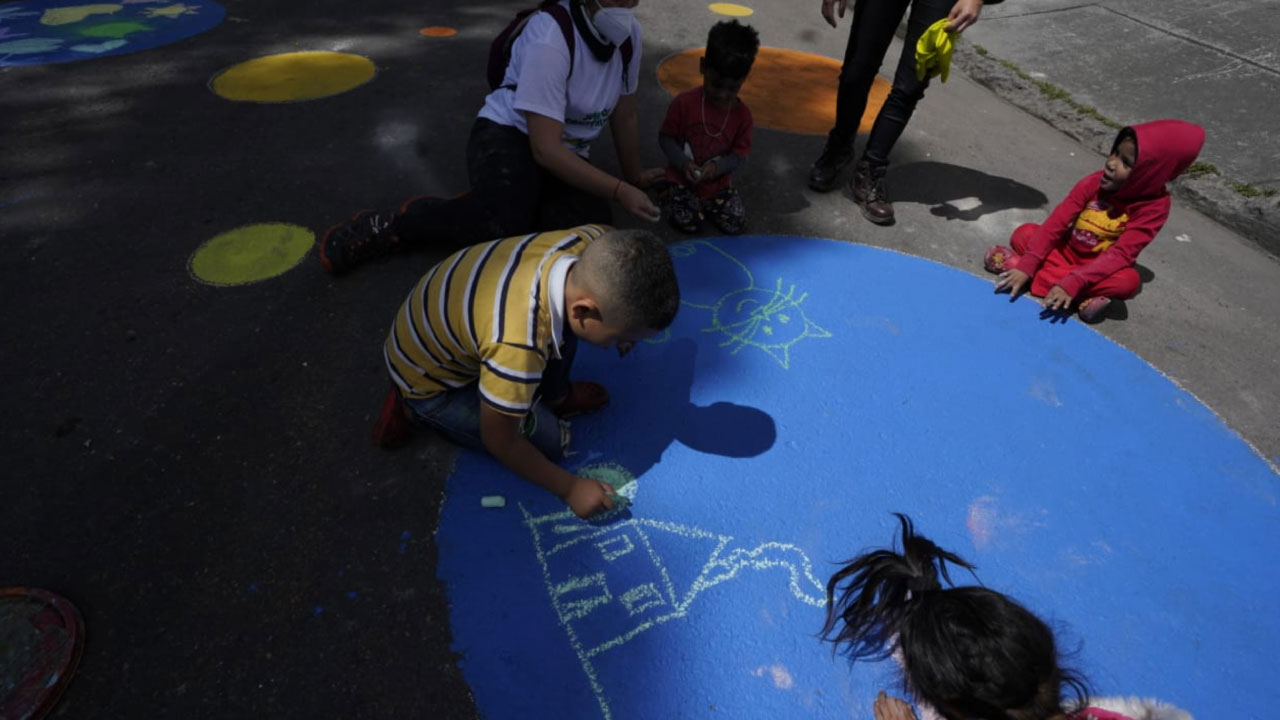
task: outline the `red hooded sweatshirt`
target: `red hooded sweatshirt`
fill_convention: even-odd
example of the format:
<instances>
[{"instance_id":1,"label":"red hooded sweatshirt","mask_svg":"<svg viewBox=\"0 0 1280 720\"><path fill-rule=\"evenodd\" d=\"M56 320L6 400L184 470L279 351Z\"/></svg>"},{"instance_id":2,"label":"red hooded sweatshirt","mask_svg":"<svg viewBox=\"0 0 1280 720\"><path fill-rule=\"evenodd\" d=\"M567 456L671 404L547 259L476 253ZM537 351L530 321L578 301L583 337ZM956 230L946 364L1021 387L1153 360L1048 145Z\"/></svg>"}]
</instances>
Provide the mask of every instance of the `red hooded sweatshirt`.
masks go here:
<instances>
[{"instance_id":1,"label":"red hooded sweatshirt","mask_svg":"<svg viewBox=\"0 0 1280 720\"><path fill-rule=\"evenodd\" d=\"M1059 248L1077 266L1057 283L1074 298L1085 287L1134 264L1139 253L1152 241L1167 219L1171 202L1165 185L1180 174L1195 160L1205 140L1205 131L1199 126L1170 118L1137 125L1131 127L1136 137L1137 160L1124 184L1113 193L1100 192L1101 170L1089 175L1078 182L1063 202L1059 204L1032 238L1025 253L1018 260L1015 268L1033 276L1053 248Z\"/></svg>"}]
</instances>

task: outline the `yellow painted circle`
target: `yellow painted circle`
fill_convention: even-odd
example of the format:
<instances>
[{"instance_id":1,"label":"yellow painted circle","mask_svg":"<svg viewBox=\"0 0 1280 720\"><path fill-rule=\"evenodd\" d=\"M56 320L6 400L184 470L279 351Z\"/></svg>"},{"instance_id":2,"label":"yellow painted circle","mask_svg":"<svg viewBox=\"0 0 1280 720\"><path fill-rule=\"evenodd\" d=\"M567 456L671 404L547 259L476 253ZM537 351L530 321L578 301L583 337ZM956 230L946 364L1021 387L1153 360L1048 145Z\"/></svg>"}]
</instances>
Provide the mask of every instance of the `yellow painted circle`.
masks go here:
<instances>
[{"instance_id":1,"label":"yellow painted circle","mask_svg":"<svg viewBox=\"0 0 1280 720\"><path fill-rule=\"evenodd\" d=\"M348 91L367 82L375 76L376 69L372 61L359 55L326 51L307 51L272 55L253 59L230 67L216 74L210 81L210 88L218 95L229 100L267 103L303 101L335 95Z\"/></svg>"},{"instance_id":2,"label":"yellow painted circle","mask_svg":"<svg viewBox=\"0 0 1280 720\"><path fill-rule=\"evenodd\" d=\"M777 130L820 135L825 134L834 126L836 101L841 63L833 59L808 53L777 48L761 47L750 73L738 95L751 111L756 125ZM670 94L674 95L702 84L698 61L705 54L705 48L696 48L671 55L660 62L657 73L659 81ZM868 133L891 88L890 83L877 76L869 93L866 109L858 131Z\"/></svg>"},{"instance_id":3,"label":"yellow painted circle","mask_svg":"<svg viewBox=\"0 0 1280 720\"><path fill-rule=\"evenodd\" d=\"M734 17L744 17L752 15L754 12L751 8L738 4L717 2L719 3L713 3L708 6L711 11L717 14Z\"/></svg>"},{"instance_id":4,"label":"yellow painted circle","mask_svg":"<svg viewBox=\"0 0 1280 720\"><path fill-rule=\"evenodd\" d=\"M314 232L306 228L282 223L264 223L244 226L218 235L205 242L192 256L189 263L190 272L196 279L209 284L223 286L248 284L280 275L294 267L308 254L315 242Z\"/></svg>"}]
</instances>

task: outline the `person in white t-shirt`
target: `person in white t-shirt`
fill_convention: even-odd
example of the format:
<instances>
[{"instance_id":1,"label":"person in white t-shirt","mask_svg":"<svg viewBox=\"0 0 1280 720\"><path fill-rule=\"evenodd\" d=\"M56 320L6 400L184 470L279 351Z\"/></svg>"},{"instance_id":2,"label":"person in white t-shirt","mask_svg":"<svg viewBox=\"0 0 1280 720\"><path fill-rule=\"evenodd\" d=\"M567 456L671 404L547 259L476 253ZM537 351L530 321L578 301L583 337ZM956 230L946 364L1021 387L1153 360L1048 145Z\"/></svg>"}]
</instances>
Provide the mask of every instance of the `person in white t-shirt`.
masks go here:
<instances>
[{"instance_id":1,"label":"person in white t-shirt","mask_svg":"<svg viewBox=\"0 0 1280 720\"><path fill-rule=\"evenodd\" d=\"M660 213L643 189L663 176L663 168L644 169L639 152L636 107L643 33L631 10L640 0L546 0L516 37L501 85L488 95L471 132L466 152L472 191L451 200L429 197L414 198L394 212L360 211L349 220L330 227L320 242L319 257L326 268L337 275L368 259L418 245L453 247L521 234L612 221L611 200L639 219L654 222ZM589 162L590 144L609 124L623 177L619 179ZM573 48L567 41L571 29Z\"/></svg>"}]
</instances>

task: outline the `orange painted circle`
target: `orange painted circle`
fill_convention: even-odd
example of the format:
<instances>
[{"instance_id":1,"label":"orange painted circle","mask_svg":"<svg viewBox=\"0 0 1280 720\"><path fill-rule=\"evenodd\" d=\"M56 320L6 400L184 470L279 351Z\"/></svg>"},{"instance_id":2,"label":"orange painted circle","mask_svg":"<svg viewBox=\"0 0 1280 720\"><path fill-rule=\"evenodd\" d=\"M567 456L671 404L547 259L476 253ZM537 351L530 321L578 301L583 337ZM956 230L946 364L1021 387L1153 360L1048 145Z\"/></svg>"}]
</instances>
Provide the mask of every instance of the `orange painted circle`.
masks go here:
<instances>
[{"instance_id":1,"label":"orange painted circle","mask_svg":"<svg viewBox=\"0 0 1280 720\"><path fill-rule=\"evenodd\" d=\"M830 58L803 52L776 48L761 47L749 76L740 93L740 97L750 109L756 125L782 131L820 135L826 134L834 125L837 90L841 63ZM657 71L659 81L666 90L673 95L701 85L702 79L698 66L706 48L697 48L672 55L661 61ZM891 88L890 83L877 76L870 91L866 108L858 132L869 131Z\"/></svg>"},{"instance_id":2,"label":"orange painted circle","mask_svg":"<svg viewBox=\"0 0 1280 720\"><path fill-rule=\"evenodd\" d=\"M448 37L458 34L455 28L444 26L429 26L423 28L419 31L421 35L428 37Z\"/></svg>"}]
</instances>

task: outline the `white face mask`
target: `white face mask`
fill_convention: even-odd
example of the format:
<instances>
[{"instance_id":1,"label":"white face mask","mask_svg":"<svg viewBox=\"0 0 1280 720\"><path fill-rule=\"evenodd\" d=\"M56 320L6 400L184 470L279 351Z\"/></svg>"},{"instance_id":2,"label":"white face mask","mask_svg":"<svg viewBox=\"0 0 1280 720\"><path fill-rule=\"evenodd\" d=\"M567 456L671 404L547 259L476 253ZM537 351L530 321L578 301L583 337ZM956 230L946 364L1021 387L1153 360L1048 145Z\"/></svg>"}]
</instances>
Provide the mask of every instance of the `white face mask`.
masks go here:
<instances>
[{"instance_id":1,"label":"white face mask","mask_svg":"<svg viewBox=\"0 0 1280 720\"><path fill-rule=\"evenodd\" d=\"M620 46L632 35L633 12L629 9L613 7L601 7L597 1L597 11L592 18L592 23L600 34L609 42L616 46Z\"/></svg>"}]
</instances>

